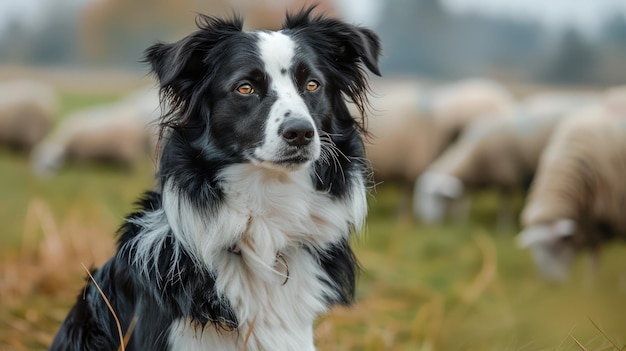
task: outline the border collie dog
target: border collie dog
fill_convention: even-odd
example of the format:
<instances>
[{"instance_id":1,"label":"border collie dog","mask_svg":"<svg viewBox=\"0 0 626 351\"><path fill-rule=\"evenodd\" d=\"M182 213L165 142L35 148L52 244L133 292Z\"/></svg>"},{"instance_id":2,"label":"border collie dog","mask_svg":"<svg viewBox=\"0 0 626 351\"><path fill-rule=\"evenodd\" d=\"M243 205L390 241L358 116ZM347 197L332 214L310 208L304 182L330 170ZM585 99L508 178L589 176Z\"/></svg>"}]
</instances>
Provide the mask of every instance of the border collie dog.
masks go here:
<instances>
[{"instance_id":1,"label":"border collie dog","mask_svg":"<svg viewBox=\"0 0 626 351\"><path fill-rule=\"evenodd\" d=\"M349 244L350 236L361 228L367 211L366 195L370 173L362 141L368 87L366 69L378 76L379 39L372 31L312 13L313 7L288 16L280 31L243 31L241 18L221 19L199 15L197 31L173 44L158 43L146 50L146 58L159 81L163 103L169 108L163 116L157 191L145 193L138 211L128 216L121 228L117 253L92 275L116 314L112 314L93 280L87 283L56 336L51 350L118 350L123 334L127 350L314 350L313 323L316 317L335 304L349 304L354 296L357 262ZM345 100L355 102L362 114L357 118L350 116Z\"/></svg>"}]
</instances>

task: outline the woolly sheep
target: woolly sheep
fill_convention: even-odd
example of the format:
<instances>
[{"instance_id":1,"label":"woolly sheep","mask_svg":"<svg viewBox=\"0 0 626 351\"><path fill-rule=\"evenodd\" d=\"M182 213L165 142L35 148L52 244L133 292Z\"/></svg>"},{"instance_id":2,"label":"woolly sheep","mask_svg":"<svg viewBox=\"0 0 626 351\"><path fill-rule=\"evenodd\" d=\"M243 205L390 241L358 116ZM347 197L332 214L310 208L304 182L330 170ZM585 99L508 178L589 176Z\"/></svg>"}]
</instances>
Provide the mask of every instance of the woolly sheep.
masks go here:
<instances>
[{"instance_id":1,"label":"woolly sheep","mask_svg":"<svg viewBox=\"0 0 626 351\"><path fill-rule=\"evenodd\" d=\"M436 145L433 120L431 116L424 113L421 103L425 93L423 88L417 82L409 81L388 81L383 83L379 82L373 88L374 96L370 98L371 112L367 122L370 135L366 142L366 154L373 168L376 181L397 181L410 184L432 160ZM357 113L353 107L352 114Z\"/></svg>"},{"instance_id":2,"label":"woolly sheep","mask_svg":"<svg viewBox=\"0 0 626 351\"><path fill-rule=\"evenodd\" d=\"M439 151L443 151L461 132L468 124L478 119L497 118L512 114L516 106L516 102L509 90L502 85L492 80L475 78L460 81L442 86L434 90L431 94L429 109L435 120L439 141Z\"/></svg>"},{"instance_id":3,"label":"woolly sheep","mask_svg":"<svg viewBox=\"0 0 626 351\"><path fill-rule=\"evenodd\" d=\"M597 102L599 98L599 93L591 91L551 91L540 91L527 96L520 101L519 111L523 114L538 116L544 115L549 116L551 115L568 114L574 113L587 106Z\"/></svg>"},{"instance_id":4,"label":"woolly sheep","mask_svg":"<svg viewBox=\"0 0 626 351\"><path fill-rule=\"evenodd\" d=\"M414 214L426 223L439 222L443 217L451 200L459 199L467 189L494 187L498 189L504 201L501 207L502 211L508 210L506 200L511 192L528 184L534 173L541 153L555 127L564 115L546 115L536 116L520 114L509 118L476 121L470 124L455 143L433 162L416 182L414 193ZM508 213L503 212L497 217L502 225Z\"/></svg>"},{"instance_id":5,"label":"woolly sheep","mask_svg":"<svg viewBox=\"0 0 626 351\"><path fill-rule=\"evenodd\" d=\"M626 115L626 86L618 86L607 89L604 95L604 102L605 106L611 114L615 115L622 116Z\"/></svg>"},{"instance_id":6,"label":"woolly sheep","mask_svg":"<svg viewBox=\"0 0 626 351\"><path fill-rule=\"evenodd\" d=\"M125 99L119 102L75 112L63 120L59 125L44 141L37 145L32 154L32 162L35 172L41 176L49 176L67 160L72 160L77 162L98 161L106 161L132 168L146 153L154 150L156 138L155 122L160 115L160 108L157 91L151 89L136 92L131 94Z\"/></svg>"},{"instance_id":7,"label":"woolly sheep","mask_svg":"<svg viewBox=\"0 0 626 351\"><path fill-rule=\"evenodd\" d=\"M516 238L522 247L529 248L542 275L548 280L559 281L566 279L576 252L585 248L591 248L597 256L598 250L604 242L613 237L626 238L626 184L623 179L626 172L626 111L614 109L615 96L608 95L605 104L593 107L563 122L554 134L541 158L537 174L521 216L521 221L524 229Z\"/></svg>"},{"instance_id":8,"label":"woolly sheep","mask_svg":"<svg viewBox=\"0 0 626 351\"><path fill-rule=\"evenodd\" d=\"M506 89L494 82L475 79L445 85L432 89L426 88L414 81L397 81L381 80L375 81L372 87L375 96L370 99L373 114L369 119L369 129L372 135L366 144L366 153L373 167L376 181L399 181L408 185L409 191L416 179L434 158L443 151L460 131L472 120L502 116L512 107L513 99Z\"/></svg>"},{"instance_id":9,"label":"woolly sheep","mask_svg":"<svg viewBox=\"0 0 626 351\"><path fill-rule=\"evenodd\" d=\"M23 150L31 150L35 144L41 141L51 128L58 110L58 97L53 88L41 82L26 80L0 82L0 144Z\"/></svg>"}]
</instances>

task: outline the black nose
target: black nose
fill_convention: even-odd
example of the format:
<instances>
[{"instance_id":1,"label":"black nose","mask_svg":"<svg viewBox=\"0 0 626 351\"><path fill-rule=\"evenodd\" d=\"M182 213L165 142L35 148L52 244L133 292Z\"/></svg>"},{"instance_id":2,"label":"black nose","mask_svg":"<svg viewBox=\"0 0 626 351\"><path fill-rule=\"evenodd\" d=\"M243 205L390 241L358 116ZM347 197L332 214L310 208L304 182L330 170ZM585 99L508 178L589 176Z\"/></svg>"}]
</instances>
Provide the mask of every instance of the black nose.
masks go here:
<instances>
[{"instance_id":1,"label":"black nose","mask_svg":"<svg viewBox=\"0 0 626 351\"><path fill-rule=\"evenodd\" d=\"M315 135L315 131L311 123L305 120L299 119L289 119L284 122L282 126L282 137L289 145L294 146L304 146L309 144L313 139Z\"/></svg>"}]
</instances>

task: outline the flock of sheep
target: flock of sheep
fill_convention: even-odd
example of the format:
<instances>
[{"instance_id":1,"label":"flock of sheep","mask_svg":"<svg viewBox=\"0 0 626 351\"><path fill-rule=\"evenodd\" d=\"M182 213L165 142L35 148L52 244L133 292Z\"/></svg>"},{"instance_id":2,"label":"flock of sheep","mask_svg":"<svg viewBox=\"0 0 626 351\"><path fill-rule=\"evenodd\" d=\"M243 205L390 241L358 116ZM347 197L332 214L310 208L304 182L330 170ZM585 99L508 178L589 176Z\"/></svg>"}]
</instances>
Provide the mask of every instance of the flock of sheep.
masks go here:
<instances>
[{"instance_id":1,"label":"flock of sheep","mask_svg":"<svg viewBox=\"0 0 626 351\"><path fill-rule=\"evenodd\" d=\"M60 105L58 93L52 87L41 82L30 80L0 81L0 144L29 154L33 170L37 176L50 177L66 162L82 163L101 162L111 163L122 168L132 168L148 154L153 153L156 143L156 121L161 112L157 90L149 88L141 89L134 92L117 102L77 111L56 121Z\"/></svg>"},{"instance_id":2,"label":"flock of sheep","mask_svg":"<svg viewBox=\"0 0 626 351\"><path fill-rule=\"evenodd\" d=\"M523 229L516 242L530 250L541 272L550 280L564 280L577 251L588 249L597 254L603 243L614 238L626 238L626 182L620 178L626 174L626 86L591 92L539 92L519 98L497 82L484 79L472 79L433 87L410 80L379 80L372 83L371 107L368 128L370 132L366 149L377 182L399 182L408 188L405 194L412 194L413 214L423 222L436 223L448 216L454 204L467 203L467 192L484 188L498 188L500 200L499 222L511 221L511 194L521 188L528 191L521 219ZM157 92L153 89L139 90L114 103L72 113L56 122L60 103L56 91L42 82L24 81L0 82L0 145L23 150L29 153L34 172L39 176L50 176L67 161L78 162L108 161L130 168L153 153L156 146L156 121L161 111ZM412 202L408 195L403 201Z\"/></svg>"},{"instance_id":3,"label":"flock of sheep","mask_svg":"<svg viewBox=\"0 0 626 351\"><path fill-rule=\"evenodd\" d=\"M616 238L626 239L626 182L622 179L626 174L626 86L591 92L569 91L547 91L517 98L503 86L488 80L468 80L433 89L405 82L383 82L373 84L373 90L381 95L372 100L373 116L370 120L370 129L374 135L366 146L376 181L399 181L412 189L414 215L425 223L441 222L458 203L468 206L467 192L488 188L497 189L500 196L499 223L506 223L512 213L511 195L520 189L527 191L526 203L521 216L522 231L516 239L519 245L530 249L541 273L549 280L564 281L576 252L589 248L596 258L603 243Z\"/></svg>"}]
</instances>

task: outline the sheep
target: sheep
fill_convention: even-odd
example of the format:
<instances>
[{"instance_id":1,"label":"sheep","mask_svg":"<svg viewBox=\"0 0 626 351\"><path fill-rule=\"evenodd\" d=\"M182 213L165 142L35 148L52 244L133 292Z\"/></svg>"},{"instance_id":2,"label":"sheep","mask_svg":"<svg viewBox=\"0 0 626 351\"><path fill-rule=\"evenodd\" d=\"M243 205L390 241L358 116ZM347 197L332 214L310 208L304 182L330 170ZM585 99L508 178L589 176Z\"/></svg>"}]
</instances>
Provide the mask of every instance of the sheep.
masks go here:
<instances>
[{"instance_id":1,"label":"sheep","mask_svg":"<svg viewBox=\"0 0 626 351\"><path fill-rule=\"evenodd\" d=\"M593 91L549 91L539 91L525 97L520 103L519 109L520 113L531 115L546 115L569 114L574 113L584 107L597 102L600 94Z\"/></svg>"},{"instance_id":2,"label":"sheep","mask_svg":"<svg viewBox=\"0 0 626 351\"><path fill-rule=\"evenodd\" d=\"M626 113L626 85L624 86L618 86L607 89L604 94L604 103L607 109L609 109L611 114L624 116Z\"/></svg>"},{"instance_id":3,"label":"sheep","mask_svg":"<svg viewBox=\"0 0 626 351\"><path fill-rule=\"evenodd\" d=\"M470 80L447 85L434 89L428 89L414 81L388 80L384 81L378 80L373 85L374 98L369 99L374 113L370 118L368 126L372 136L366 144L366 153L373 167L376 181L399 181L411 188L415 180L435 157L442 152L465 125L471 120L501 115L511 107L510 94L503 88L491 82L483 80Z\"/></svg>"},{"instance_id":4,"label":"sheep","mask_svg":"<svg viewBox=\"0 0 626 351\"><path fill-rule=\"evenodd\" d=\"M59 104L57 95L53 88L41 82L29 80L15 80L0 83L0 144L19 150L29 151L44 138L52 126L57 113Z\"/></svg>"},{"instance_id":5,"label":"sheep","mask_svg":"<svg viewBox=\"0 0 626 351\"><path fill-rule=\"evenodd\" d=\"M503 88L495 83L484 80L470 80L441 86L437 88L430 88L411 80L375 80L371 86L375 96L370 99L374 116L370 116L368 126L372 136L366 144L366 154L374 171L374 177L377 182L398 182L403 188L399 207L408 207L414 183L417 178L432 161L452 140L469 121L476 119L498 117L512 106L512 96Z\"/></svg>"},{"instance_id":6,"label":"sheep","mask_svg":"<svg viewBox=\"0 0 626 351\"><path fill-rule=\"evenodd\" d=\"M34 149L31 156L31 163L36 174L40 176L50 176L67 160L72 160L77 162L100 161L108 161L131 169L146 153L154 150L156 138L156 127L154 123L160 115L160 108L157 91L151 89L134 92L122 101L72 113L60 123L58 127L40 143Z\"/></svg>"},{"instance_id":7,"label":"sheep","mask_svg":"<svg viewBox=\"0 0 626 351\"><path fill-rule=\"evenodd\" d=\"M493 80L473 78L441 86L432 92L428 110L434 117L439 140L438 153L442 151L453 142L468 124L478 119L495 118L511 115L516 107L515 99L508 89Z\"/></svg>"},{"instance_id":8,"label":"sheep","mask_svg":"<svg viewBox=\"0 0 626 351\"><path fill-rule=\"evenodd\" d=\"M389 81L385 82L378 82L373 89L375 95L370 98L371 114L367 122L370 135L365 145L367 157L371 164L374 171L376 181L396 181L405 184L416 178L432 159L436 143L433 119L429 114L425 114L421 102L424 97L425 92L424 88L414 81ZM354 107L351 112L355 114Z\"/></svg>"},{"instance_id":9,"label":"sheep","mask_svg":"<svg viewBox=\"0 0 626 351\"><path fill-rule=\"evenodd\" d=\"M489 187L497 188L503 201L498 219L500 225L506 224L509 210L507 200L513 191L528 185L534 174L541 153L555 127L564 115L532 115L518 114L508 118L480 120L470 124L455 143L433 162L417 180L414 191L414 215L427 223L434 223L440 221L446 212L448 204L453 200L460 199L466 190Z\"/></svg>"},{"instance_id":10,"label":"sheep","mask_svg":"<svg viewBox=\"0 0 626 351\"><path fill-rule=\"evenodd\" d=\"M569 274L569 268L577 252L583 249L592 249L592 263L596 266L600 248L603 243L615 237L626 239L626 184L623 179L626 169L626 110L615 109L616 94L608 94L603 104L598 104L563 122L551 138L541 158L537 174L521 215L523 230L516 238L519 246L529 248L541 274L549 281L560 282L566 280Z\"/></svg>"}]
</instances>

